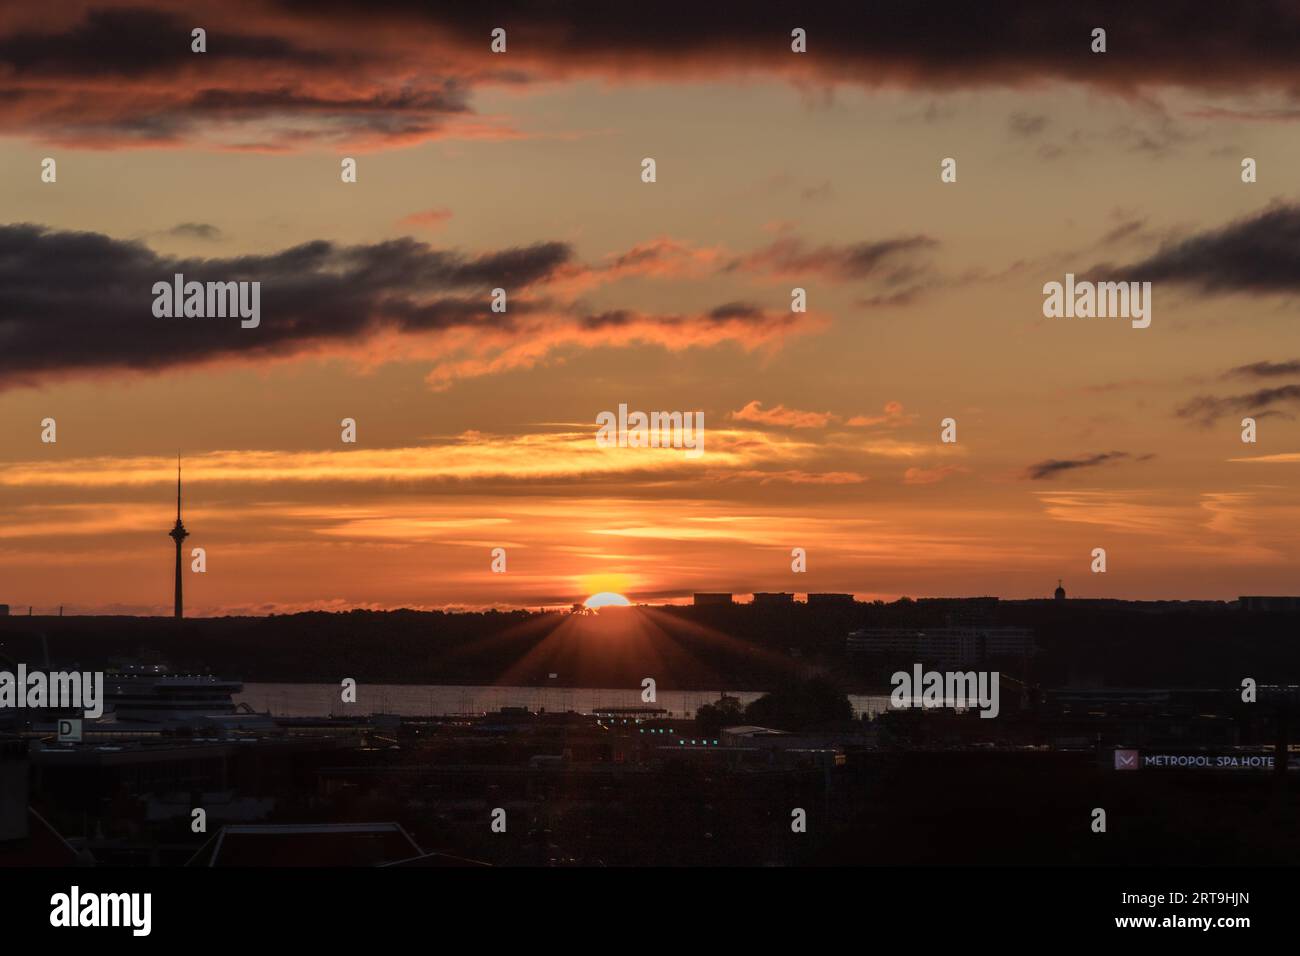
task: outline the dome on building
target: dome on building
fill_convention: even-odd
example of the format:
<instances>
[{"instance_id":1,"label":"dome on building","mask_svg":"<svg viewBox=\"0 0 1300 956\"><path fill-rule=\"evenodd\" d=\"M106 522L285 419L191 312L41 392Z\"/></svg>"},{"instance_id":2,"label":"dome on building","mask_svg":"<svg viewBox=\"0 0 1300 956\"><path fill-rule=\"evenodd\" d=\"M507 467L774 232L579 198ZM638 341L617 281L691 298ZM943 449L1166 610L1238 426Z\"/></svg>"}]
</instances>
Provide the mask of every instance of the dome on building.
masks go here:
<instances>
[{"instance_id":1,"label":"dome on building","mask_svg":"<svg viewBox=\"0 0 1300 956\"><path fill-rule=\"evenodd\" d=\"M1055 590L1054 597L1056 601L1064 601L1066 598L1066 593L1059 578L1058 581L1058 586Z\"/></svg>"}]
</instances>

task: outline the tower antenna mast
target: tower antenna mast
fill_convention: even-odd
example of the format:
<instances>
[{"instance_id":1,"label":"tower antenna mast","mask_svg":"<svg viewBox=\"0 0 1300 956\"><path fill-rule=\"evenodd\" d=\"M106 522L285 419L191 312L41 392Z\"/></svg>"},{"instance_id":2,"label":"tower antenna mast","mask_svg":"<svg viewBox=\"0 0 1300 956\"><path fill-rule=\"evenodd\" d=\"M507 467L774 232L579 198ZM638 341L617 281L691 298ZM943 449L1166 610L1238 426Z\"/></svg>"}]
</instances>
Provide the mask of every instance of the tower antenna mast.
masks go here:
<instances>
[{"instance_id":1,"label":"tower antenna mast","mask_svg":"<svg viewBox=\"0 0 1300 956\"><path fill-rule=\"evenodd\" d=\"M174 603L174 616L178 619L183 618L182 561L182 542L189 535L183 524L181 514L181 459L178 451L177 460L177 512L176 523L169 534L175 542L176 547L175 570Z\"/></svg>"}]
</instances>

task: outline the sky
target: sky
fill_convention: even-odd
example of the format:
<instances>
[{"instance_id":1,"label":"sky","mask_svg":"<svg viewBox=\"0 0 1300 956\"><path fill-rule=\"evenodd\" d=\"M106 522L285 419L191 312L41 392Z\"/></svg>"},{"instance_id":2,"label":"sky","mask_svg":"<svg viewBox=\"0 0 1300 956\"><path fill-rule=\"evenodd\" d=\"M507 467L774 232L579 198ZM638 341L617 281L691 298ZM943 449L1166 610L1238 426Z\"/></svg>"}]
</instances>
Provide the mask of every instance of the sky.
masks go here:
<instances>
[{"instance_id":1,"label":"sky","mask_svg":"<svg viewBox=\"0 0 1300 956\"><path fill-rule=\"evenodd\" d=\"M0 11L0 603L68 613L169 613L176 453L184 459L186 550L204 548L207 570L184 577L189 615L356 608L565 606L603 590L648 603L687 601L694 591L851 591L863 599L967 595L1048 597L1060 578L1072 597L1212 599L1296 591L1300 541L1300 345L1294 331L1300 284L1300 63L1293 48L1300 4L1169 4L1151 12L1092 1L1049 14L1039 5L996 2L955 10L910 2L840 5L504 3L461 16L417 2L73 2ZM1066 277L1152 282L1151 320L1045 318L1043 285ZM198 281L260 281L260 326L222 317L158 318L151 287L179 272ZM623 404L632 410L704 413L705 452L600 445L596 417ZM792 52L792 29L806 30L807 53ZM506 312L491 311L492 289L506 289ZM792 289L805 289L807 312L791 311ZM492 572L492 549L505 548L506 572ZM491 51L493 28L506 30L506 52ZM1256 442L1241 441L1245 416L1256 419ZM1095 27L1106 29L1106 52L1091 52ZM956 182L940 179L943 159L956 159ZM343 418L356 421L356 442L341 441ZM194 27L206 30L206 53L192 51ZM342 182L343 159L356 160L356 182Z\"/></svg>"}]
</instances>

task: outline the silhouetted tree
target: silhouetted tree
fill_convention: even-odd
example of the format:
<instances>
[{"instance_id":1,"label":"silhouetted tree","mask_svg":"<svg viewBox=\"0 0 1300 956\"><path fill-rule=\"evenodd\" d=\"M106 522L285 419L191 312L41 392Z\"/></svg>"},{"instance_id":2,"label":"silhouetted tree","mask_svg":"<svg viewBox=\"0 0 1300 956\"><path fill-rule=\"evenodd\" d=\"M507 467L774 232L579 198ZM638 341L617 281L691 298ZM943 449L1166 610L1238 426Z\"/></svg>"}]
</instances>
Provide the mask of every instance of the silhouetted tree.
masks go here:
<instances>
[{"instance_id":1,"label":"silhouetted tree","mask_svg":"<svg viewBox=\"0 0 1300 956\"><path fill-rule=\"evenodd\" d=\"M697 728L706 736L715 736L725 727L739 725L746 714L738 698L722 696L716 704L705 704L697 709L696 718Z\"/></svg>"},{"instance_id":2,"label":"silhouetted tree","mask_svg":"<svg viewBox=\"0 0 1300 956\"><path fill-rule=\"evenodd\" d=\"M788 685L765 695L752 703L745 709L744 715L747 723L791 731L799 731L824 725L852 720L852 706L844 693L824 678L815 677L808 680Z\"/></svg>"}]
</instances>

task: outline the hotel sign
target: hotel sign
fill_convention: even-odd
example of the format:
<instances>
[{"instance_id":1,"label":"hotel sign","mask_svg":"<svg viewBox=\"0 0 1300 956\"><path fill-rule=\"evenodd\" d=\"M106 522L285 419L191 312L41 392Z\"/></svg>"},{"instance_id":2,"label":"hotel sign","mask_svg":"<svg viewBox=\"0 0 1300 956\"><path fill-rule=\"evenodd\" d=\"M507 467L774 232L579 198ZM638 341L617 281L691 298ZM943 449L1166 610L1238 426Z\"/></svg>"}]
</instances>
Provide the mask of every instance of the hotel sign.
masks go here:
<instances>
[{"instance_id":1,"label":"hotel sign","mask_svg":"<svg viewBox=\"0 0 1300 956\"><path fill-rule=\"evenodd\" d=\"M1254 752L1188 753L1148 752L1131 749L1115 749L1113 766L1115 770L1162 769L1227 770L1253 770L1272 771L1275 766L1275 754ZM1287 769L1297 769L1294 765Z\"/></svg>"}]
</instances>

